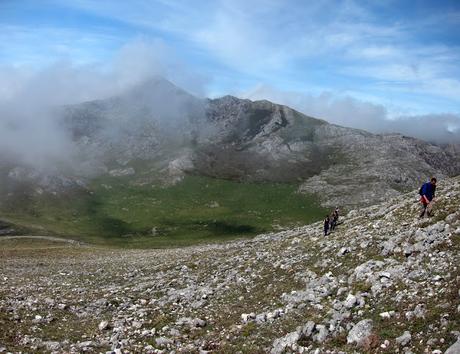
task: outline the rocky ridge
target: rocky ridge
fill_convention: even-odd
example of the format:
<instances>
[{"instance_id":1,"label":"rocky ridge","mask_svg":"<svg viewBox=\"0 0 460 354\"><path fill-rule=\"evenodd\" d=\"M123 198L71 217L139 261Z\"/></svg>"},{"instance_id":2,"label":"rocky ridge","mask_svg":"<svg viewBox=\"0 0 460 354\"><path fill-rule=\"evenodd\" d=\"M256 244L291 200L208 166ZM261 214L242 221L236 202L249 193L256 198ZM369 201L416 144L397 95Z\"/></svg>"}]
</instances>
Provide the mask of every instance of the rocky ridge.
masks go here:
<instances>
[{"instance_id":1,"label":"rocky ridge","mask_svg":"<svg viewBox=\"0 0 460 354\"><path fill-rule=\"evenodd\" d=\"M46 352L63 353L96 352L119 353L137 352L156 353L369 353L458 353L460 322L460 274L459 270L460 230L460 177L439 182L437 204L434 217L418 220L419 208L416 191L391 199L386 203L350 212L342 217L336 230L326 237L322 236L322 224L318 223L276 233L261 235L253 239L179 249L155 250L111 250L73 245L25 248L8 247L8 241L1 246L0 269L0 352Z\"/></svg>"}]
</instances>

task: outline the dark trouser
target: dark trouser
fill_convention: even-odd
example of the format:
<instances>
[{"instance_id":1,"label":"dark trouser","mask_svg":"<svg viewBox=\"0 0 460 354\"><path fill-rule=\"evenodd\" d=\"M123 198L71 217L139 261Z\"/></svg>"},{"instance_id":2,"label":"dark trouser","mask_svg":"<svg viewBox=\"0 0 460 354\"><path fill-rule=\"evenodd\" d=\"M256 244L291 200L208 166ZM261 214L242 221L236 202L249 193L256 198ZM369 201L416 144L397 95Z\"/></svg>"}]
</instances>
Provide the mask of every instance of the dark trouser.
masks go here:
<instances>
[{"instance_id":1,"label":"dark trouser","mask_svg":"<svg viewBox=\"0 0 460 354\"><path fill-rule=\"evenodd\" d=\"M429 203L422 203L423 209L421 215L420 213L420 218L423 218L425 214L425 212L428 217L432 216L432 208L434 203L432 201Z\"/></svg>"},{"instance_id":2,"label":"dark trouser","mask_svg":"<svg viewBox=\"0 0 460 354\"><path fill-rule=\"evenodd\" d=\"M422 201L423 210L421 214L420 213L420 218L423 218L425 214L425 212L428 217L432 216L432 209L434 204L434 200L432 200L428 203Z\"/></svg>"},{"instance_id":3,"label":"dark trouser","mask_svg":"<svg viewBox=\"0 0 460 354\"><path fill-rule=\"evenodd\" d=\"M428 204L427 203L423 203L422 201L422 213L420 214L420 218L423 218L425 214Z\"/></svg>"},{"instance_id":4,"label":"dark trouser","mask_svg":"<svg viewBox=\"0 0 460 354\"><path fill-rule=\"evenodd\" d=\"M326 236L328 233L329 228L330 227L326 226L324 228L324 235Z\"/></svg>"}]
</instances>

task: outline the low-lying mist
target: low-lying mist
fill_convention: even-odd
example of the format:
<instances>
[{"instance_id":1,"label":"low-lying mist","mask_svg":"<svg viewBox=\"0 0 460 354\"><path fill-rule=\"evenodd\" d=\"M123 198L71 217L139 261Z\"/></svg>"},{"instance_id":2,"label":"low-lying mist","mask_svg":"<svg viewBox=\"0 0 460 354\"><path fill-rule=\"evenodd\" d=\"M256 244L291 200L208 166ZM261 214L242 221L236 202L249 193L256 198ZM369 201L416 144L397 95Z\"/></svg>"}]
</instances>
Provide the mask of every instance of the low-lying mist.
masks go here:
<instances>
[{"instance_id":1,"label":"low-lying mist","mask_svg":"<svg viewBox=\"0 0 460 354\"><path fill-rule=\"evenodd\" d=\"M172 51L163 42L138 40L123 46L111 62L97 65L77 65L69 61L61 61L35 72L26 68L0 67L0 76L5 79L0 83L0 160L6 160L32 167L36 169L49 171L59 167L81 164L81 152L72 139L70 132L62 123L62 107L74 104L111 97L125 92L151 78L164 77L200 97L204 92L205 79L186 69L186 66L179 62ZM170 126L172 131L179 123L173 121L178 117L183 117L185 106L177 100L172 100L156 91L157 99L148 102L149 96L141 97L137 91L137 97L132 97L133 107L130 107L130 102L123 102L123 111L119 112L118 121L129 119L143 112L128 112L131 110L142 109L142 100L148 104L155 119L165 119L164 126ZM112 134L112 140L117 142L121 129L115 121L109 122L111 126L107 126L107 134ZM86 155L96 155L96 152Z\"/></svg>"}]
</instances>

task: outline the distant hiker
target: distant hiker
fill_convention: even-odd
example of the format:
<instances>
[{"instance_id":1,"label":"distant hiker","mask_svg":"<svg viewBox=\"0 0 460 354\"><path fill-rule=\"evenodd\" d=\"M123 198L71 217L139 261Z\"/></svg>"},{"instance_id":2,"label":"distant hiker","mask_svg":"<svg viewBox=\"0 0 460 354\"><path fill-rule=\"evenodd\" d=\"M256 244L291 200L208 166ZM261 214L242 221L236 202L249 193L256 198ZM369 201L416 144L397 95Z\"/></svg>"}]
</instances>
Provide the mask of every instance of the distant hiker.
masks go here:
<instances>
[{"instance_id":1,"label":"distant hiker","mask_svg":"<svg viewBox=\"0 0 460 354\"><path fill-rule=\"evenodd\" d=\"M329 229L330 224L330 220L329 215L326 215L326 218L324 220L324 236L327 236Z\"/></svg>"},{"instance_id":2,"label":"distant hiker","mask_svg":"<svg viewBox=\"0 0 460 354\"><path fill-rule=\"evenodd\" d=\"M333 213L333 219L334 229L335 227L338 223L339 215L339 209L340 208L336 207Z\"/></svg>"},{"instance_id":3,"label":"distant hiker","mask_svg":"<svg viewBox=\"0 0 460 354\"><path fill-rule=\"evenodd\" d=\"M334 212L332 212L329 218L330 218L330 231L332 232L335 228L336 225L336 221Z\"/></svg>"},{"instance_id":4,"label":"distant hiker","mask_svg":"<svg viewBox=\"0 0 460 354\"><path fill-rule=\"evenodd\" d=\"M423 184L421 188L420 189L419 193L421 196L420 201L422 205L422 213L420 214L420 218L424 218L425 214L425 212L427 216L431 216L432 206L433 208L436 187L436 183L437 181L435 177L432 177L430 181Z\"/></svg>"}]
</instances>

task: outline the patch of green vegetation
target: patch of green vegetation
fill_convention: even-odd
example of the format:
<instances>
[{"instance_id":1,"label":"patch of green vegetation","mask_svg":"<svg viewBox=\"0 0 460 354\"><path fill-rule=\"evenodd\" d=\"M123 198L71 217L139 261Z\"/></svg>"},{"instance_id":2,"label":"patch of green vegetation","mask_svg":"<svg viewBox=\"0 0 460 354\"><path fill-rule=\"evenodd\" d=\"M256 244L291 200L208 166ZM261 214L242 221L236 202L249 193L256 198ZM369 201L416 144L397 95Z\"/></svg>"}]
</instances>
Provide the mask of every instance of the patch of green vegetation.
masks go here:
<instances>
[{"instance_id":1,"label":"patch of green vegetation","mask_svg":"<svg viewBox=\"0 0 460 354\"><path fill-rule=\"evenodd\" d=\"M359 281L354 283L354 291L359 293L370 292L371 290L371 284L366 281Z\"/></svg>"},{"instance_id":2,"label":"patch of green vegetation","mask_svg":"<svg viewBox=\"0 0 460 354\"><path fill-rule=\"evenodd\" d=\"M255 332L256 332L257 327L255 323L253 322L248 322L243 328L241 333L243 337L248 337Z\"/></svg>"},{"instance_id":3,"label":"patch of green vegetation","mask_svg":"<svg viewBox=\"0 0 460 354\"><path fill-rule=\"evenodd\" d=\"M13 208L4 207L1 216L14 223L25 226L36 233L58 235L72 238L91 243L135 248L183 246L204 242L216 242L241 237L253 236L262 232L270 231L279 226L287 227L317 221L325 214L325 210L320 207L312 197L296 193L296 186L291 184L261 183L244 183L198 176L186 176L183 181L175 185L166 187L149 183L135 184L128 178L106 176L93 180L90 186L90 192L61 195L44 194L28 200L26 208L17 205Z\"/></svg>"}]
</instances>

